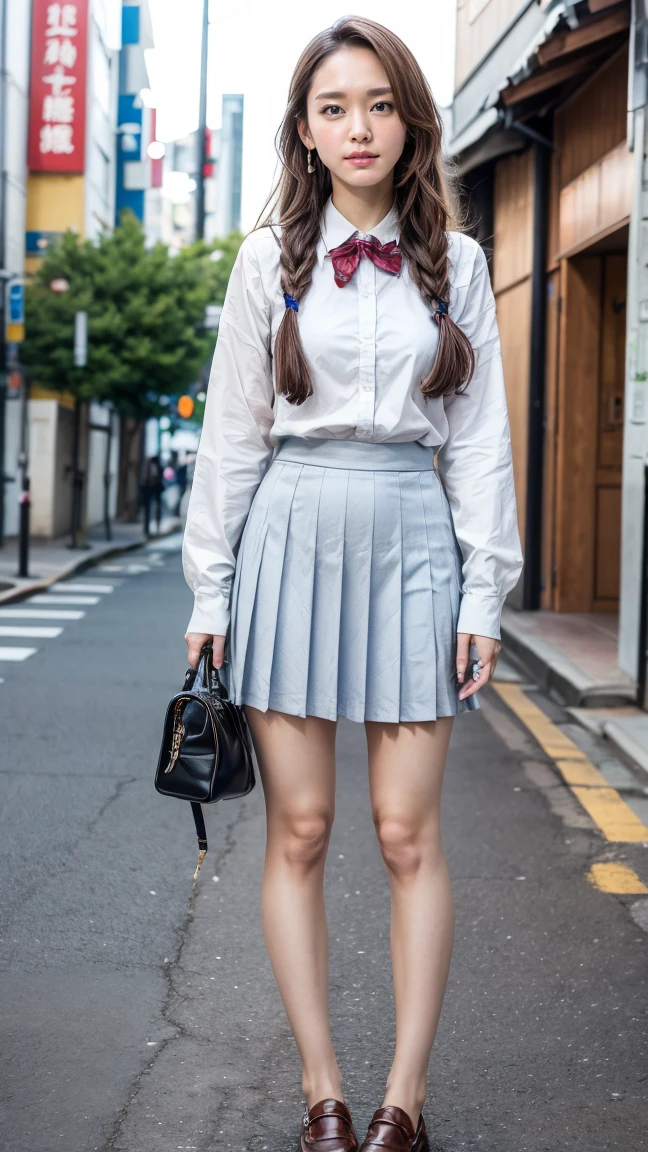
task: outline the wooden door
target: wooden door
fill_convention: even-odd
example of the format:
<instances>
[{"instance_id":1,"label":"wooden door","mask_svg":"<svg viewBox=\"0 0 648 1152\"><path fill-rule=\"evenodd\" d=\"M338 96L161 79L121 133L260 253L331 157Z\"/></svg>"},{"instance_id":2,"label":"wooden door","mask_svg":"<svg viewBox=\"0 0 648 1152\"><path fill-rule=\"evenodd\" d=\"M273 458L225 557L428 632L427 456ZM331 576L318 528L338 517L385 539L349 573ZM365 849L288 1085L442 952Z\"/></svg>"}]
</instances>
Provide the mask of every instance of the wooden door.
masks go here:
<instances>
[{"instance_id":1,"label":"wooden door","mask_svg":"<svg viewBox=\"0 0 648 1152\"><path fill-rule=\"evenodd\" d=\"M553 608L560 612L614 612L618 610L621 536L621 487L625 350L625 304L627 256L615 254L589 255L561 260L558 377L556 416L556 463L553 583Z\"/></svg>"},{"instance_id":2,"label":"wooden door","mask_svg":"<svg viewBox=\"0 0 648 1152\"><path fill-rule=\"evenodd\" d=\"M554 562L554 609L559 612L588 612L592 610L595 560L596 451L599 384L601 301L601 259L593 255L561 260L560 333L556 434L555 535Z\"/></svg>"},{"instance_id":3,"label":"wooden door","mask_svg":"<svg viewBox=\"0 0 648 1152\"><path fill-rule=\"evenodd\" d=\"M618 611L620 572L621 532L621 495L625 358L627 257L623 255L607 255L602 258L602 303L596 474L596 529L594 593L592 607L594 611Z\"/></svg>"}]
</instances>

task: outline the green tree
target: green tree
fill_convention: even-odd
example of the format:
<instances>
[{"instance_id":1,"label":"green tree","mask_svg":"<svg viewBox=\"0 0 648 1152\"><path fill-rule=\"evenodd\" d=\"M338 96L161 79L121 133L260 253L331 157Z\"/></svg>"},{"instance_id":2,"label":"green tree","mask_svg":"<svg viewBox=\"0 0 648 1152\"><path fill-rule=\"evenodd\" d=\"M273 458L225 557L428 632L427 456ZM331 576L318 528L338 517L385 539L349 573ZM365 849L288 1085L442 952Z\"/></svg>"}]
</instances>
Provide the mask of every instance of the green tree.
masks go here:
<instances>
[{"instance_id":1,"label":"green tree","mask_svg":"<svg viewBox=\"0 0 648 1152\"><path fill-rule=\"evenodd\" d=\"M162 243L147 249L142 226L132 213L124 212L120 225L111 233L102 235L97 243L82 240L73 231L67 231L47 255L26 290L26 337L20 353L35 382L56 391L68 391L80 400L110 401L121 414L141 420L160 412L159 396L177 395L191 387L214 349L214 334L202 328L206 304L222 303L233 263L243 237L238 233L209 245L199 242L172 256ZM73 366L74 314L80 310L88 312L88 363L83 369ZM50 287L55 280L66 280L69 290L57 293Z\"/></svg>"}]
</instances>

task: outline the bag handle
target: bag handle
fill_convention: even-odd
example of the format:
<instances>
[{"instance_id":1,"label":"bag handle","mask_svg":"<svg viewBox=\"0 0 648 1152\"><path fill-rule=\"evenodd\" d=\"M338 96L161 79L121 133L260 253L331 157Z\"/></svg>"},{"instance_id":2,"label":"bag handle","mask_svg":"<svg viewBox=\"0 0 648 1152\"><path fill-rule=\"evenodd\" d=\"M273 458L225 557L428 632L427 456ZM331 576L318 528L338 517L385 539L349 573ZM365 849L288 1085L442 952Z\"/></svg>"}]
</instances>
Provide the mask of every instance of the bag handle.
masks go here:
<instances>
[{"instance_id":1,"label":"bag handle","mask_svg":"<svg viewBox=\"0 0 648 1152\"><path fill-rule=\"evenodd\" d=\"M216 695L221 699L228 699L226 690L220 678L218 669L214 667L212 659L213 653L213 641L208 639L202 647L196 668L189 668L186 674L184 687L184 691L206 691Z\"/></svg>"}]
</instances>

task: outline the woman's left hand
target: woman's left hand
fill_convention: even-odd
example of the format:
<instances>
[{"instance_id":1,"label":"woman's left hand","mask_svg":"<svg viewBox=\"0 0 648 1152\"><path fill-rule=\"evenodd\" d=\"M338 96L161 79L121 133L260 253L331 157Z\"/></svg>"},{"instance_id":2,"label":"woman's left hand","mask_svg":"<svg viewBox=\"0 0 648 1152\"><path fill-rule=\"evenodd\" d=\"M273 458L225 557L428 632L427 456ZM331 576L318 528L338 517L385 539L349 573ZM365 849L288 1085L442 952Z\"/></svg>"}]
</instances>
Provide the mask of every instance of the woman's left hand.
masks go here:
<instances>
[{"instance_id":1,"label":"woman's left hand","mask_svg":"<svg viewBox=\"0 0 648 1152\"><path fill-rule=\"evenodd\" d=\"M497 639L457 632L457 652L456 661L458 682L463 686L459 694L459 699L463 700L476 692L492 678L501 648L501 643ZM473 662L469 660L471 643L476 646L482 666L479 671L478 679L474 680L471 675L467 673L469 665Z\"/></svg>"}]
</instances>

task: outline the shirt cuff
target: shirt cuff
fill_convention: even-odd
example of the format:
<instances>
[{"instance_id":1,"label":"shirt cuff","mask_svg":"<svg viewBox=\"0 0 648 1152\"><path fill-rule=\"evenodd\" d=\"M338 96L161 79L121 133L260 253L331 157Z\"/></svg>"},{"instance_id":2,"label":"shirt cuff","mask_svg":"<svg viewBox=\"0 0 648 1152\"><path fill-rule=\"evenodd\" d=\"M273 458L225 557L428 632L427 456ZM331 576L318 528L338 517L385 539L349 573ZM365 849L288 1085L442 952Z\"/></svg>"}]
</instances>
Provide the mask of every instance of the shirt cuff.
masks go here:
<instances>
[{"instance_id":1,"label":"shirt cuff","mask_svg":"<svg viewBox=\"0 0 648 1152\"><path fill-rule=\"evenodd\" d=\"M226 636L230 619L230 610L229 599L220 593L216 592L208 596L195 593L193 612L186 632L194 632L209 635L219 635Z\"/></svg>"},{"instance_id":2,"label":"shirt cuff","mask_svg":"<svg viewBox=\"0 0 648 1152\"><path fill-rule=\"evenodd\" d=\"M467 592L462 595L457 626L457 632L462 632L501 640L500 629L501 617L505 596L493 594L474 592Z\"/></svg>"}]
</instances>

